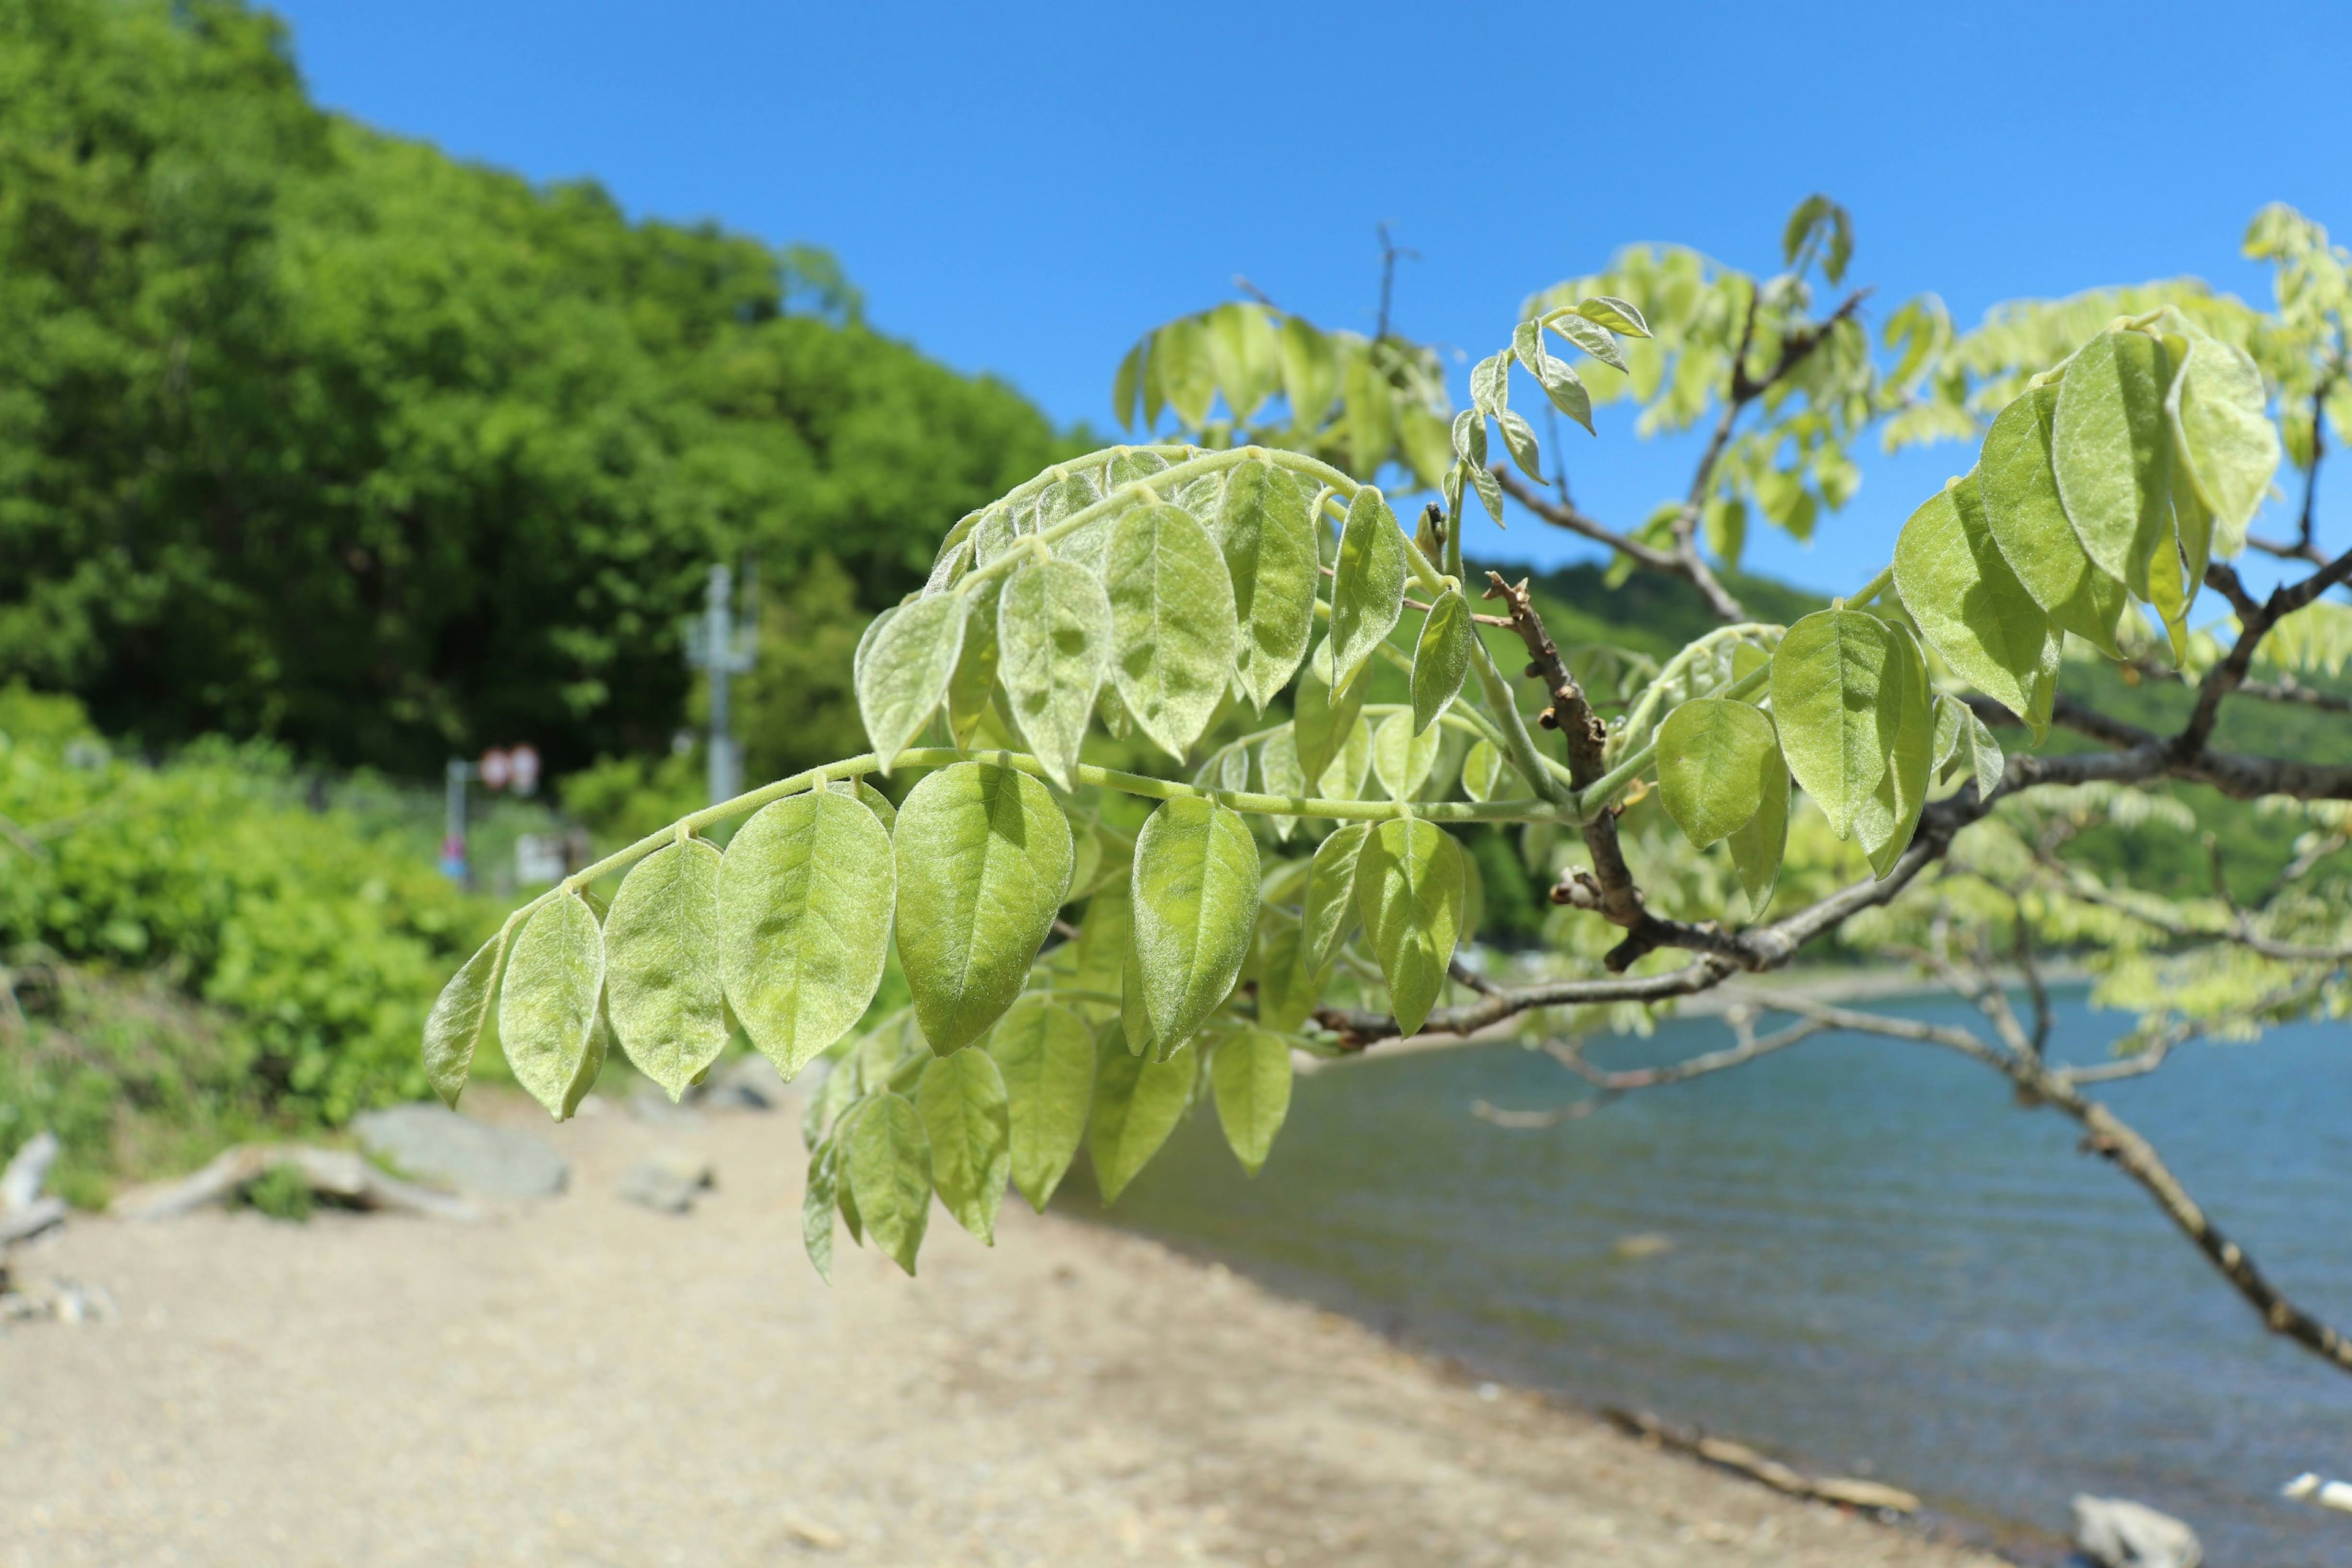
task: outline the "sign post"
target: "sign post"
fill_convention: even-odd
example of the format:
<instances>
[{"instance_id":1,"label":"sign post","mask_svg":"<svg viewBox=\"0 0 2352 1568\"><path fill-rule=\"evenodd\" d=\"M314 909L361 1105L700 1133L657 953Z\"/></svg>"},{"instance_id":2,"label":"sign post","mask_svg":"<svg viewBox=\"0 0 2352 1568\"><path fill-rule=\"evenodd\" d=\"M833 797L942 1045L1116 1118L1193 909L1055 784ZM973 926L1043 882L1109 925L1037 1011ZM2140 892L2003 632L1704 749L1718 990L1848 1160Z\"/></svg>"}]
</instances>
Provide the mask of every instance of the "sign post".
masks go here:
<instances>
[{"instance_id":1,"label":"sign post","mask_svg":"<svg viewBox=\"0 0 2352 1568\"><path fill-rule=\"evenodd\" d=\"M707 784L709 804L716 805L741 792L741 771L731 727L730 677L750 671L756 658L756 626L736 625L732 608L733 574L726 564L713 564L709 569L704 615L687 629L687 663L709 675L709 713Z\"/></svg>"}]
</instances>

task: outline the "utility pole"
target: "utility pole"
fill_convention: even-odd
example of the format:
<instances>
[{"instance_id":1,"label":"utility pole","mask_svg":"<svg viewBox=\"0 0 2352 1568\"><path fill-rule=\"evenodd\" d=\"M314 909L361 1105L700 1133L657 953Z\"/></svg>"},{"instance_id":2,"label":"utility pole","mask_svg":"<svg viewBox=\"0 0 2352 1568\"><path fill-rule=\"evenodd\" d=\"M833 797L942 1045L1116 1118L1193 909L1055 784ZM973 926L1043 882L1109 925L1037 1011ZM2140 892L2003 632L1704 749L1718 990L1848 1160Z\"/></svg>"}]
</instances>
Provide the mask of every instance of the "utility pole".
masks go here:
<instances>
[{"instance_id":1,"label":"utility pole","mask_svg":"<svg viewBox=\"0 0 2352 1568\"><path fill-rule=\"evenodd\" d=\"M756 653L756 626L736 625L732 609L733 574L724 563L710 566L704 614L688 631L687 661L690 667L704 671L709 679L708 787L710 804L716 805L740 793L740 763L731 730L730 678L752 668Z\"/></svg>"}]
</instances>

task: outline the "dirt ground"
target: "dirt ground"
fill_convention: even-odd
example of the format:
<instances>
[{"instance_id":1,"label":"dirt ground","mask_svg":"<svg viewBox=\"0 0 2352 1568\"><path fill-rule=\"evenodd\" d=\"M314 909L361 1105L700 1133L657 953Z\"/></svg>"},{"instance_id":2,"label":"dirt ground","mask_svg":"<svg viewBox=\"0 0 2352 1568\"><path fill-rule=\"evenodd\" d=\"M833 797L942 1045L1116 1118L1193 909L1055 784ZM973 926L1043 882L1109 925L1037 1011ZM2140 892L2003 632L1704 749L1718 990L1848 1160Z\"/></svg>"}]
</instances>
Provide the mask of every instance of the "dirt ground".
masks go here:
<instances>
[{"instance_id":1,"label":"dirt ground","mask_svg":"<svg viewBox=\"0 0 2352 1568\"><path fill-rule=\"evenodd\" d=\"M1992 1562L1780 1496L1625 1438L1593 1418L1470 1382L1391 1349L1369 1331L1139 1239L1008 1205L999 1247L987 1252L937 1213L919 1281L842 1239L836 1286L824 1288L801 1256L796 1116L714 1112L697 1126L646 1125L611 1107L550 1133L574 1163L570 1194L472 1225L338 1214L295 1226L245 1212L142 1226L86 1217L16 1257L21 1282L60 1277L103 1288L121 1311L113 1323L25 1322L0 1328L0 1565L288 1564L1752 1564L1798 1568L1989 1568ZM620 1201L614 1185L631 1162L673 1149L712 1160L719 1183L689 1216L663 1215ZM537 1114L486 1101L475 1114Z\"/></svg>"}]
</instances>

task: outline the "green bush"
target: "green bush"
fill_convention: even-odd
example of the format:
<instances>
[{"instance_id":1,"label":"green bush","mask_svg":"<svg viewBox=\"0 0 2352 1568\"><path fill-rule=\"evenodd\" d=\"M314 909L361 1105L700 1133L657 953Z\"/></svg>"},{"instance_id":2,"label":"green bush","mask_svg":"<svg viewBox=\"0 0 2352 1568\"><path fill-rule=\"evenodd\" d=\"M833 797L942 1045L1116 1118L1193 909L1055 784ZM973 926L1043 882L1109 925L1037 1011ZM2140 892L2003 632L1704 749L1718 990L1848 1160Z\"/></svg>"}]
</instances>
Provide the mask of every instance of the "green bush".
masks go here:
<instances>
[{"instance_id":1,"label":"green bush","mask_svg":"<svg viewBox=\"0 0 2352 1568\"><path fill-rule=\"evenodd\" d=\"M414 1045L444 972L493 925L490 910L448 884L413 847L340 811L312 812L280 752L207 742L155 768L110 756L69 700L0 689L0 959L16 974L66 977L28 987L22 1010L0 1008L0 1026L26 1033L27 1048L0 1051L0 1152L51 1123L84 1171L150 1163L126 1144L125 1116L210 1130L222 1141L250 1126L334 1126L368 1106L421 1095L425 1088Z\"/></svg>"}]
</instances>

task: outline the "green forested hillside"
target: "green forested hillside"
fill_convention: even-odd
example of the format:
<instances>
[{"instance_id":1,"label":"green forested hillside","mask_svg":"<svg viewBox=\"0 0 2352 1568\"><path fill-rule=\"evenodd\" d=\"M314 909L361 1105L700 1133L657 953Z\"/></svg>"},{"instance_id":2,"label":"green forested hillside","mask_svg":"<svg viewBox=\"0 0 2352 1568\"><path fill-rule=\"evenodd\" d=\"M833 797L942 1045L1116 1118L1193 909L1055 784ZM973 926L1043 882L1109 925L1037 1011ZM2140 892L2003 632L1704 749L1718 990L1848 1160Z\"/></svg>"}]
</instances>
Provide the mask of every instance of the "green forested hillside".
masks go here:
<instances>
[{"instance_id":1,"label":"green forested hillside","mask_svg":"<svg viewBox=\"0 0 2352 1568\"><path fill-rule=\"evenodd\" d=\"M854 295L823 252L779 251L714 228L631 222L593 184L541 188L327 115L308 102L277 23L229 0L0 0L0 675L82 697L102 729L164 744L209 731L281 739L314 759L425 772L451 752L528 738L562 768L604 752L660 747L687 713L677 630L710 560L752 552L788 605L838 604L790 594L804 579L847 580L868 614L908 588L949 523L1055 457L1056 433L1010 387L954 374L859 324ZM790 702L757 713L786 756L809 717ZM838 642L837 627L807 625L790 642Z\"/></svg>"}]
</instances>

